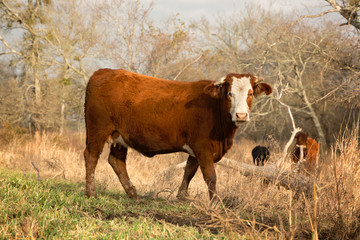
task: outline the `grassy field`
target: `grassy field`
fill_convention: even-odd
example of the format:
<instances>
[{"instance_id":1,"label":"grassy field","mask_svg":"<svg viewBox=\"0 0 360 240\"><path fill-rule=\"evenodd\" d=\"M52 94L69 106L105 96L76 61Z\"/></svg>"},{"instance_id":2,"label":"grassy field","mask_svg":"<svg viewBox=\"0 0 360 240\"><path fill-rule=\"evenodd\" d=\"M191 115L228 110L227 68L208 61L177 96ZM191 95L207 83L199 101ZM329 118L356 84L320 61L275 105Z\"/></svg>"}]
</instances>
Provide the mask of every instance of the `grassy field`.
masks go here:
<instances>
[{"instance_id":1,"label":"grassy field","mask_svg":"<svg viewBox=\"0 0 360 240\"><path fill-rule=\"evenodd\" d=\"M217 188L221 201L215 205L209 202L206 185L198 171L190 185L190 200L178 201L175 196L181 181L183 169L168 171L170 167L186 160L186 154L179 153L146 158L134 151L128 153L128 172L141 197L137 200L127 199L115 174L107 162L108 147L105 147L96 171L98 199L88 199L84 194L84 161L82 156L84 139L83 133L69 134L62 136L47 134L36 140L27 136L15 137L0 146L0 239L51 239L87 239L91 238L114 239L246 239L360 239L360 160L359 139L357 131L343 133L332 148L321 155L315 190L315 197L311 198L280 187L275 184L263 185L261 179L243 176L234 170L216 165L218 180ZM227 157L242 162L251 163L251 150L257 143L244 139L232 148ZM270 161L275 162L281 149L273 148ZM286 168L292 168L288 158Z\"/></svg>"},{"instance_id":2,"label":"grassy field","mask_svg":"<svg viewBox=\"0 0 360 240\"><path fill-rule=\"evenodd\" d=\"M222 232L217 228L211 225L211 215L205 214L196 207L186 202L167 201L157 198L142 197L137 200L130 200L122 194L100 189L98 199L89 199L84 196L84 184L60 180L45 180L39 181L36 176L24 173L0 169L0 239L38 238L47 239L53 238L62 239L88 239L92 238L111 239L147 239L151 238L172 239L210 239L227 237L231 238L236 236L234 232Z\"/></svg>"},{"instance_id":3,"label":"grassy field","mask_svg":"<svg viewBox=\"0 0 360 240\"><path fill-rule=\"evenodd\" d=\"M123 194L101 190L98 199L87 199L83 193L83 184L54 180L48 180L38 181L35 176L6 170L0 170L0 214L1 218L0 225L1 237L7 239L28 238L65 238L69 239L80 238L138 239L143 238L203 238L207 239L216 237L231 236L220 233L214 228L205 226L210 217L200 213L198 209L185 202L180 203L144 197L136 201L127 199Z\"/></svg>"}]
</instances>

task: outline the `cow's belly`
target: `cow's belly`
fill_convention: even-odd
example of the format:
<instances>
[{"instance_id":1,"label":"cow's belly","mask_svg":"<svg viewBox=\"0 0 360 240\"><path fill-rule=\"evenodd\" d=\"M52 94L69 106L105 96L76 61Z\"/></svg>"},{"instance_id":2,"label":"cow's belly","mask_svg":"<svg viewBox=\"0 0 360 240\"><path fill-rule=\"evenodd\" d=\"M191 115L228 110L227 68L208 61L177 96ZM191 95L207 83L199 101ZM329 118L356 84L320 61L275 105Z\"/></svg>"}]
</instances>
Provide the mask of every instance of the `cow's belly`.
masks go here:
<instances>
[{"instance_id":1,"label":"cow's belly","mask_svg":"<svg viewBox=\"0 0 360 240\"><path fill-rule=\"evenodd\" d=\"M150 133L146 131L140 132L132 132L132 135L128 132L121 133L116 131L111 135L110 142L115 143L127 148L132 148L136 150L146 156L151 157L158 154L163 154L177 152L186 152L190 154L190 155L194 155L192 149L186 144L184 139L180 136L172 136L163 132L154 132Z\"/></svg>"}]
</instances>

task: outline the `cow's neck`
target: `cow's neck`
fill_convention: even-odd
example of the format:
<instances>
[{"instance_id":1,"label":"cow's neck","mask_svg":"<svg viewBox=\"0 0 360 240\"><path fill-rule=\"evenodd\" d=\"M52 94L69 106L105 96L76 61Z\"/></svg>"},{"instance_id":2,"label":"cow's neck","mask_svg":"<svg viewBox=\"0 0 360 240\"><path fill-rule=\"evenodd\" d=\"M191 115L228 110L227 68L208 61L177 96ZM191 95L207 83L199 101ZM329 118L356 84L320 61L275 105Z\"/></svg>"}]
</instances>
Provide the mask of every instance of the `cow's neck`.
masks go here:
<instances>
[{"instance_id":1,"label":"cow's neck","mask_svg":"<svg viewBox=\"0 0 360 240\"><path fill-rule=\"evenodd\" d=\"M222 99L215 105L214 112L214 116L218 116L215 118L217 119L214 128L212 132L213 137L214 138L212 139L217 141L219 145L219 153L221 157L229 150L233 143L233 138L237 128L233 122L232 121L231 116L228 110L225 106L224 100Z\"/></svg>"}]
</instances>

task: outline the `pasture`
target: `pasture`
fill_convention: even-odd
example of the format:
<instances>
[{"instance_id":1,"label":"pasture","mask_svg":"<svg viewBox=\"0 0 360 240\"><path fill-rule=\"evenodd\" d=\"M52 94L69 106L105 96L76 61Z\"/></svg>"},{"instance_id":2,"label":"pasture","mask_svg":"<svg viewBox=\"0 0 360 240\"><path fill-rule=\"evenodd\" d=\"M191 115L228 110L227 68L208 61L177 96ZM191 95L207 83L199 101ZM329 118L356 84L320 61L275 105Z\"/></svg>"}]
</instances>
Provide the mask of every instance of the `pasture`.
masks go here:
<instances>
[{"instance_id":1,"label":"pasture","mask_svg":"<svg viewBox=\"0 0 360 240\"><path fill-rule=\"evenodd\" d=\"M360 239L360 151L359 147L360 79L360 17L360 0L279 1L217 1L226 11L204 1L181 1L191 13L191 18L179 14L180 8L176 2L137 0L84 1L80 0L0 0L0 53L0 239L267 239ZM311 168L310 181L304 181L305 170L293 165L288 139L299 127L319 144L320 158ZM252 149L257 145L270 147L270 157L262 167L253 165ZM298 159L317 156L318 148L307 141L295 150ZM127 145L138 150L128 150L126 167L131 183L124 169L124 158ZM252 169L247 172L229 168L230 163ZM93 82L90 77L96 70L105 68L122 70L101 70ZM298 182L306 184L306 193L301 192L302 185L293 185L295 176ZM142 156L178 151L186 152L149 157ZM108 159L110 145L104 141L120 144L112 147L109 166ZM84 159L85 137L87 141L87 170ZM264 179L265 168L275 178ZM95 166L104 143L105 147L95 170ZM179 196L187 196L183 201L176 198L181 183ZM135 186L139 198L132 200L126 196L135 196ZM182 165L189 158L185 174ZM168 10L164 5L172 6L177 11ZM210 201L215 192L217 201ZM165 17L160 21L158 12ZM282 167L279 172L276 163Z\"/></svg>"},{"instance_id":2,"label":"pasture","mask_svg":"<svg viewBox=\"0 0 360 240\"><path fill-rule=\"evenodd\" d=\"M314 189L315 193L313 199L271 183L267 186L262 183L262 179L243 176L234 170L221 166L216 166L218 181L218 193L221 201L215 205L209 202L207 188L199 170L188 188L190 196L187 200L179 201L175 197L183 175L183 169L166 170L170 167L186 160L188 154L180 153L163 155L147 158L134 151L130 151L128 157L128 173L140 196L138 200L128 199L107 159L109 146L106 145L96 170L96 182L99 195L97 199L88 199L85 195L85 171L83 155L85 135L81 132L62 135L44 134L36 140L27 135L16 137L1 146L0 163L1 170L0 179L1 220L0 225L1 238L7 239L30 238L110 238L146 239L153 238L164 239L168 238L207 239L229 238L234 239L310 239L317 236L321 239L355 239L360 237L360 192L359 145L357 131L343 133L332 148L320 156L317 180L318 187ZM226 157L242 162L252 164L251 148L264 143L241 139L236 142ZM273 149L269 162L275 162L282 148ZM286 161L285 168L291 169L290 156ZM34 166L39 170L39 175Z\"/></svg>"}]
</instances>

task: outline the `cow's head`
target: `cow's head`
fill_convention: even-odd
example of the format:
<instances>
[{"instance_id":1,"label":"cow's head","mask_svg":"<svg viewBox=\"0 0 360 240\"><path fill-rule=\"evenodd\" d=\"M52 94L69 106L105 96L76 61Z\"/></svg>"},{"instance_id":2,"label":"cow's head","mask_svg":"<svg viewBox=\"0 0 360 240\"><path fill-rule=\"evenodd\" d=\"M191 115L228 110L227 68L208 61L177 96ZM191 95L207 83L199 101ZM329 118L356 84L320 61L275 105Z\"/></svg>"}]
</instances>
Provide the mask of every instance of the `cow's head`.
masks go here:
<instances>
[{"instance_id":1,"label":"cow's head","mask_svg":"<svg viewBox=\"0 0 360 240\"><path fill-rule=\"evenodd\" d=\"M296 143L296 145L306 145L307 140L309 136L309 133L299 132L298 132L295 137Z\"/></svg>"},{"instance_id":2,"label":"cow's head","mask_svg":"<svg viewBox=\"0 0 360 240\"><path fill-rule=\"evenodd\" d=\"M249 115L252 103L253 96L256 96L264 92L268 96L272 91L272 87L266 83L261 82L254 76L250 74L239 74L231 73L214 83L208 85L204 88L204 92L209 95L213 98L221 99L226 98L229 104L229 112L231 115L232 120L236 126L239 126L241 122L249 121Z\"/></svg>"}]
</instances>

